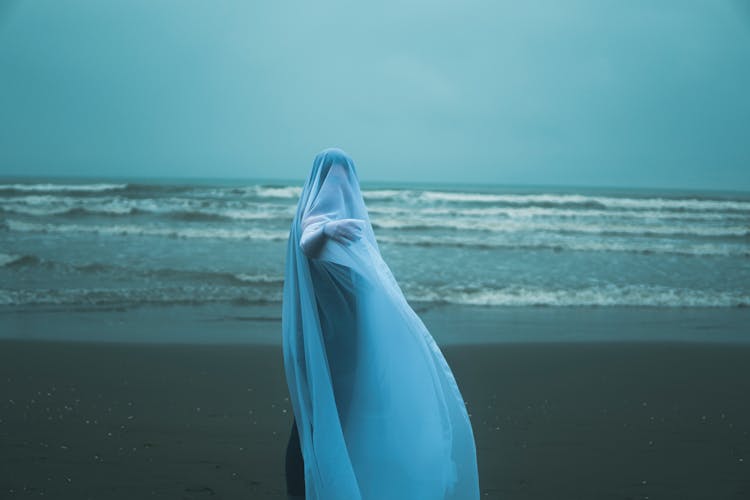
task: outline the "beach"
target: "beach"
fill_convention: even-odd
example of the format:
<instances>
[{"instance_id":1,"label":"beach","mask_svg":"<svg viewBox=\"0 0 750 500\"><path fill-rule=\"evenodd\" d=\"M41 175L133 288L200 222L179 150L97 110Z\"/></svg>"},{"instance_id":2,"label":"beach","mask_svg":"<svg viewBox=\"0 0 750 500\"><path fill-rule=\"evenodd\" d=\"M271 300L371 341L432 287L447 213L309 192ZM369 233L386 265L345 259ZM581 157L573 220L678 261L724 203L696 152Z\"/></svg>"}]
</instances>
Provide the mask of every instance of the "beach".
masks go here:
<instances>
[{"instance_id":1,"label":"beach","mask_svg":"<svg viewBox=\"0 0 750 500\"><path fill-rule=\"evenodd\" d=\"M747 193L627 188L371 183L362 191L382 255L408 300L443 351L465 399L475 433L482 499L705 499L750 498L750 251L747 238L750 197ZM9 179L0 182L0 498L109 499L285 499L284 457L292 421L281 348L281 303L289 228L301 190L300 183L236 179Z\"/></svg>"},{"instance_id":2,"label":"beach","mask_svg":"<svg viewBox=\"0 0 750 500\"><path fill-rule=\"evenodd\" d=\"M280 323L262 312L225 321L200 321L196 315L178 323L178 315L165 307L160 313L88 312L85 321L71 313L0 314L0 322L6 335L11 327L19 338L0 340L0 498L44 497L57 499L210 498L285 499L283 458L292 421L280 346ZM656 311L638 323L621 311L619 316L625 341L596 341L596 330L618 322L589 321L603 310L571 310L565 315L534 308L494 316L489 308L482 317L469 309L434 309L421 312L452 368L469 410L476 440L482 499L740 499L750 495L750 344L724 341L642 341L633 333L648 328L680 328L669 316L659 323ZM453 343L448 332L462 320L467 331L504 330L513 325L540 332L536 341ZM139 342L72 340L76 331L98 330L101 339L120 322L118 314L142 332L180 330L182 339L167 336ZM703 319L731 339L744 324L726 320L726 310L705 310ZM557 332L589 331L589 338L553 342L542 332L553 324ZM241 330L245 333L243 342L236 341Z\"/></svg>"}]
</instances>

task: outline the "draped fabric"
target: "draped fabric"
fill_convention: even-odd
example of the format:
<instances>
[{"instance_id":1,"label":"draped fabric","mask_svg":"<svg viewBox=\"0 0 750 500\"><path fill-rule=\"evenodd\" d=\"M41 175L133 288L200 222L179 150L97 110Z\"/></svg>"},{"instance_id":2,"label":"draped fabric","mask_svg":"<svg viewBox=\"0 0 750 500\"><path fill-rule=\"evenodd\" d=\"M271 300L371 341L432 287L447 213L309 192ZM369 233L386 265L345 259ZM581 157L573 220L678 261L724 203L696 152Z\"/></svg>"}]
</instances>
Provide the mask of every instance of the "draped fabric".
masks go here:
<instances>
[{"instance_id":1,"label":"draped fabric","mask_svg":"<svg viewBox=\"0 0 750 500\"><path fill-rule=\"evenodd\" d=\"M302 192L292 224L287 247L282 314L282 334L284 367L304 459L306 498L313 500L396 500L479 499L479 489L475 444L471 425L459 387L437 344L407 301L379 251L360 189L354 161L340 149L332 148L318 153ZM361 237L348 243L321 234L326 223L344 218L361 220ZM322 241L313 254L300 243L317 238Z\"/></svg>"}]
</instances>

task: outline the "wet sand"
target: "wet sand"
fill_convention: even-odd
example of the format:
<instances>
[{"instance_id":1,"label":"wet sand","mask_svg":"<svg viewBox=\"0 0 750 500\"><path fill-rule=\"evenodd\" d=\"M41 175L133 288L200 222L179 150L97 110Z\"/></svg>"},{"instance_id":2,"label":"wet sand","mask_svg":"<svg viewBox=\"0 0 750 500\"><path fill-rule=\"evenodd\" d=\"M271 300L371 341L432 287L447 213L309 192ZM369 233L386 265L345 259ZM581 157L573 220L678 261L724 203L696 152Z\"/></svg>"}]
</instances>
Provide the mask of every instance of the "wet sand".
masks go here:
<instances>
[{"instance_id":1,"label":"wet sand","mask_svg":"<svg viewBox=\"0 0 750 500\"><path fill-rule=\"evenodd\" d=\"M171 498L178 499L283 499L284 495L283 457L292 419L279 346L269 345L135 344L4 340L0 344L0 498L111 499ZM695 343L537 342L443 346L468 406L477 442L482 499L750 499L750 348L746 345Z\"/></svg>"}]
</instances>

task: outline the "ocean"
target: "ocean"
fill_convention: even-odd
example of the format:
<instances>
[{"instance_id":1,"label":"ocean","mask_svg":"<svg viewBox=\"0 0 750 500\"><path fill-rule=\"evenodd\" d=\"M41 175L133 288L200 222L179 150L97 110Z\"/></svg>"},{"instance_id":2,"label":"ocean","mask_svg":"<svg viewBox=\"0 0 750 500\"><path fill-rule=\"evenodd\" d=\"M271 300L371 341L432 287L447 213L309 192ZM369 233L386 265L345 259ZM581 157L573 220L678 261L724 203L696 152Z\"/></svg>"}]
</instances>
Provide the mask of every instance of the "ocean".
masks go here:
<instances>
[{"instance_id":1,"label":"ocean","mask_svg":"<svg viewBox=\"0 0 750 500\"><path fill-rule=\"evenodd\" d=\"M517 306L564 307L740 308L750 306L750 193L626 189L392 184L362 184L363 192L382 254L411 304L469 304L497 308ZM287 237L302 183L236 180L76 180L0 178L0 307L26 310L133 308L149 305L184 305L218 303L241 305L280 304Z\"/></svg>"}]
</instances>

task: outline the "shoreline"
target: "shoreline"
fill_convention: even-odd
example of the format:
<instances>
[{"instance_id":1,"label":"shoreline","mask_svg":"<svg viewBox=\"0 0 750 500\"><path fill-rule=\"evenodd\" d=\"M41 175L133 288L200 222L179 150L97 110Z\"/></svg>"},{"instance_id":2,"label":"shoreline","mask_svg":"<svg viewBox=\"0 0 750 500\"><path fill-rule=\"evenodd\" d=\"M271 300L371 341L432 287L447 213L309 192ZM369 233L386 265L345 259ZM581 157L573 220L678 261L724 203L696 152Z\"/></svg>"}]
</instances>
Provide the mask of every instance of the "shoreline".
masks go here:
<instances>
[{"instance_id":1,"label":"shoreline","mask_svg":"<svg viewBox=\"0 0 750 500\"><path fill-rule=\"evenodd\" d=\"M672 342L750 344L746 325L750 324L750 308L566 307L499 307L452 305L438 305L415 303L413 307L439 345L463 345L544 342ZM20 308L0 307L0 340L84 341L99 342L204 344L281 345L281 306L278 302L260 305L209 304L199 305L144 306L131 308L106 308L98 307L71 309L62 307Z\"/></svg>"}]
</instances>

